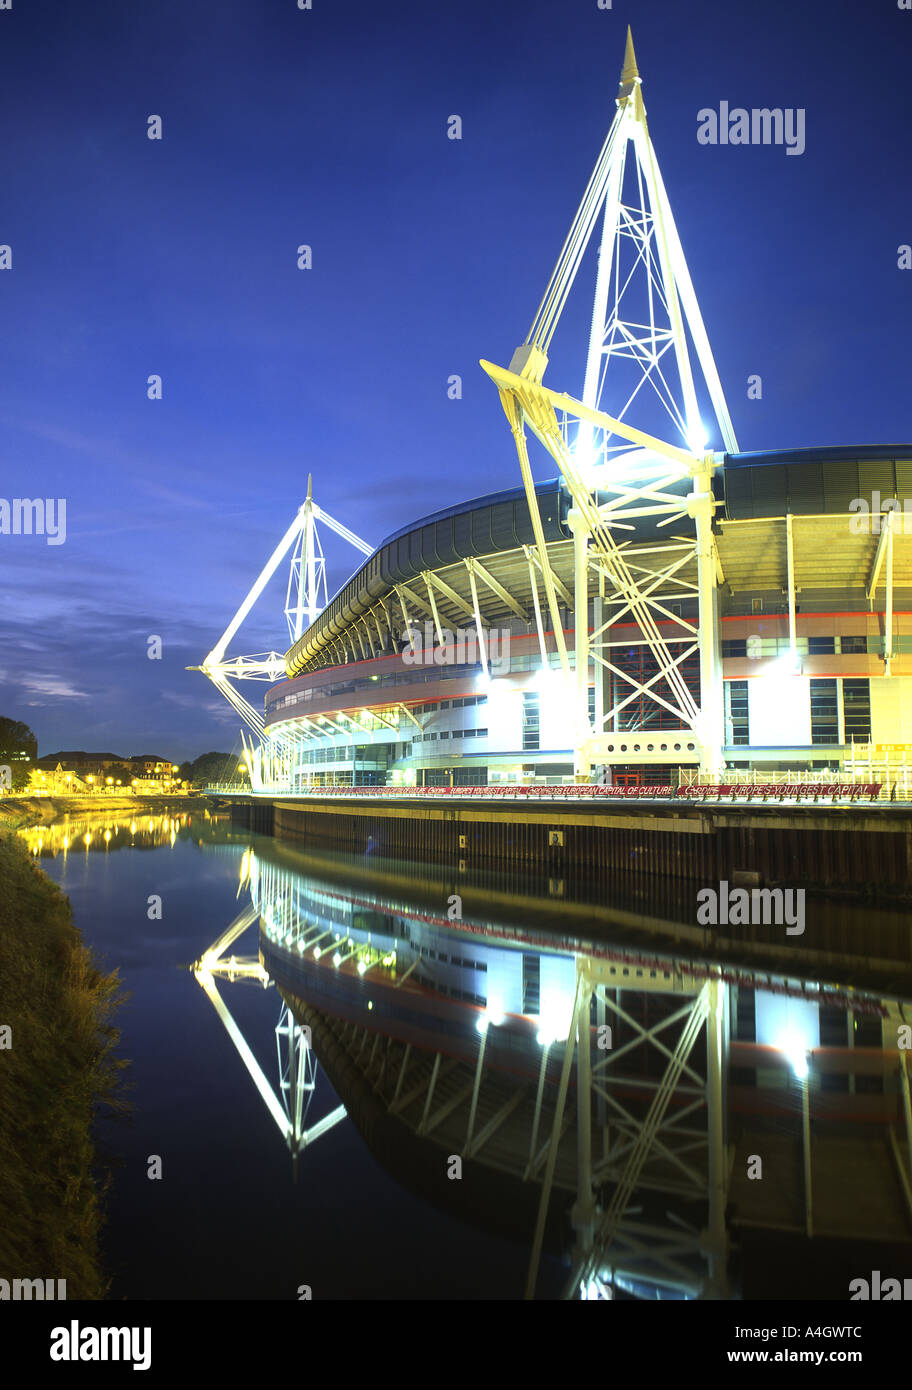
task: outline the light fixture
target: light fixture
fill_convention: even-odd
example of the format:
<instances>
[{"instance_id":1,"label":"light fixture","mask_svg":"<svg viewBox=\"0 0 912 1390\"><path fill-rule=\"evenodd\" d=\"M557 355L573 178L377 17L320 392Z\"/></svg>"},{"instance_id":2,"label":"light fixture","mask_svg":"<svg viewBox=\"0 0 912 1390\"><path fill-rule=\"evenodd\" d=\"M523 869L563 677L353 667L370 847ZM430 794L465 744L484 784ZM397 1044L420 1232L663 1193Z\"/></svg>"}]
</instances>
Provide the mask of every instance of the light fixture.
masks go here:
<instances>
[{"instance_id":1,"label":"light fixture","mask_svg":"<svg viewBox=\"0 0 912 1390\"><path fill-rule=\"evenodd\" d=\"M807 1079L809 1070L808 1065L808 1053L803 1041L797 1031L792 1031L782 1036L776 1045L788 1060L797 1079L803 1081Z\"/></svg>"},{"instance_id":2,"label":"light fixture","mask_svg":"<svg viewBox=\"0 0 912 1390\"><path fill-rule=\"evenodd\" d=\"M704 454L708 443L705 428L699 419L694 421L693 425L688 428L687 439L688 448L693 454L701 456Z\"/></svg>"}]
</instances>

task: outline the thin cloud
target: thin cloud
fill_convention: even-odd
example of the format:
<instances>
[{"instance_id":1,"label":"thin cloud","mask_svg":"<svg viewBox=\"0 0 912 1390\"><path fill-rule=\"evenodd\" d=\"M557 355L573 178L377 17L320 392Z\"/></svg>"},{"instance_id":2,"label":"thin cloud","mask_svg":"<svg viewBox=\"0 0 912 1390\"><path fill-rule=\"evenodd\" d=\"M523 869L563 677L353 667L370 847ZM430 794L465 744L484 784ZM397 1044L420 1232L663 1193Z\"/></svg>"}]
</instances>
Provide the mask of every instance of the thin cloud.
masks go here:
<instances>
[{"instance_id":1,"label":"thin cloud","mask_svg":"<svg viewBox=\"0 0 912 1390\"><path fill-rule=\"evenodd\" d=\"M22 686L28 692L53 698L74 699L89 699L89 693L75 689L71 684L55 677L46 677L34 676L23 679ZM37 704L41 701L30 701L29 704Z\"/></svg>"}]
</instances>

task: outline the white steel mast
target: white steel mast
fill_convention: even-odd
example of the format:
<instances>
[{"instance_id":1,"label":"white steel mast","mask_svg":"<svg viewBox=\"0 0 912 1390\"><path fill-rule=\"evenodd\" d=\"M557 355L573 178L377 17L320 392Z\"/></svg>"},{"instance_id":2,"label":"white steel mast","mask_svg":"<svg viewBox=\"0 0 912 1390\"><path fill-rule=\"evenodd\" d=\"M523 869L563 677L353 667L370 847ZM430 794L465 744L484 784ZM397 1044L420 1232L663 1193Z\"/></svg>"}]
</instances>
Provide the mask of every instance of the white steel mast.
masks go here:
<instances>
[{"instance_id":1,"label":"white steel mast","mask_svg":"<svg viewBox=\"0 0 912 1390\"><path fill-rule=\"evenodd\" d=\"M650 137L631 33L629 28L615 117L527 338L514 355L508 370L481 362L497 386L517 447L552 624L565 677L575 687L575 772L587 780L593 763L699 763L701 774L714 779L723 767L724 722L716 589L723 576L712 532L715 454L707 450L687 329L725 450L737 453L738 445ZM557 592L538 515L524 426L528 425L557 463L574 504L568 518L575 551L575 679L563 635ZM551 340L600 214L602 229L591 330L581 400L542 386ZM636 623L640 633L633 643L649 651L652 668L641 677L618 665L611 628L624 620ZM634 427L626 417L641 415L650 392L660 401L678 443ZM647 517L660 527L684 522L661 548L616 538L615 532L633 532ZM695 700L680 668L697 651L700 664L700 703ZM588 714L589 661L596 673L596 726ZM680 618L680 601L697 601L698 624ZM595 602L591 635L588 615L591 598ZM613 414L601 408L607 393ZM577 423L571 440L567 423Z\"/></svg>"}]
</instances>

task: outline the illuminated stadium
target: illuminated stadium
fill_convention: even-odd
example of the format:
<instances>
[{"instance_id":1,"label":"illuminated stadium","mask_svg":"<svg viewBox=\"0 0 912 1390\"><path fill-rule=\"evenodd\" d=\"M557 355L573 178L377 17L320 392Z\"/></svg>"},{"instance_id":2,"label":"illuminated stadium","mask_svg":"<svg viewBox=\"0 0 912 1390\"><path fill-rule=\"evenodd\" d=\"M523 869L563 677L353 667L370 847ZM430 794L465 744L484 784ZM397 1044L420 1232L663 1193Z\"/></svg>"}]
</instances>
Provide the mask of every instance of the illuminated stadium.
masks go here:
<instances>
[{"instance_id":1,"label":"illuminated stadium","mask_svg":"<svg viewBox=\"0 0 912 1390\"><path fill-rule=\"evenodd\" d=\"M806 448L752 454L739 447L647 126L641 81L629 32L617 112L531 328L507 368L480 363L499 393L523 484L413 520L374 550L308 497L227 630L201 666L257 736L246 753L254 789L287 793L318 786L479 786L530 782L642 784L725 783L727 770L741 770L740 781L828 778L874 779L907 795L909 644L910 553L900 502L912 481L912 445ZM599 220L601 225L592 326L580 399L543 385L553 335ZM287 653L228 658L226 648L282 560L291 555L286 607L291 643ZM368 558L328 603L316 522L327 523ZM269 680L264 712L238 695L231 678ZM492 470L513 478L501 434L492 443ZM535 479L528 435L540 452Z\"/></svg>"},{"instance_id":2,"label":"illuminated stadium","mask_svg":"<svg viewBox=\"0 0 912 1390\"><path fill-rule=\"evenodd\" d=\"M528 506L522 488L483 497L418 520L385 541L285 655L288 677L268 690L265 723L269 733L310 737L298 756L297 784L462 784L573 779L574 755L553 629L542 623L546 663L535 615L542 607ZM905 537L850 508L857 498L904 496L912 479L912 446L726 455L716 475L716 515L726 766L760 769L841 769L866 756L884 762L883 746L905 743L912 642L909 608L912 554ZM616 781L659 781L695 761L679 719L641 694L627 701L631 685L621 675L592 662L587 685L592 723L626 699L607 727L623 759L613 764ZM570 498L556 481L535 487L568 648L574 645L573 539L566 521ZM627 617L612 627L615 664L645 685L658 669L638 626ZM675 558L678 543L645 526L625 542L641 573L660 574ZM697 622L692 562L663 585L664 602L676 618ZM590 634L602 624L606 600L593 585L588 596ZM695 651L681 665L689 687L699 704L699 662ZM690 645L670 620L659 625L674 656ZM476 605L488 650L486 676L476 635ZM894 550L890 575L883 554L889 542Z\"/></svg>"}]
</instances>

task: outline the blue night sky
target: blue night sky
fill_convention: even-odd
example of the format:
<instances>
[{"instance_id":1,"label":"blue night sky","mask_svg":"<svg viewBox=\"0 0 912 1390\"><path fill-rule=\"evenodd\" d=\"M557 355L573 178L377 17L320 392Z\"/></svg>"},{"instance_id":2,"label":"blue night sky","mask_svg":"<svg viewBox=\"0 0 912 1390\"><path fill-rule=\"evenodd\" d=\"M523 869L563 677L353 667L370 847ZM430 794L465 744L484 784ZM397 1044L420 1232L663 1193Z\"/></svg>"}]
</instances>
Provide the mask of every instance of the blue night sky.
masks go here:
<instances>
[{"instance_id":1,"label":"blue night sky","mask_svg":"<svg viewBox=\"0 0 912 1390\"><path fill-rule=\"evenodd\" d=\"M676 0L598 8L596 0L318 1L302 12L294 0L16 1L0 15L0 243L12 246L12 270L0 272L0 408L3 496L67 498L67 541L0 535L3 601L0 713L30 722L43 752L72 747L184 757L236 744L238 721L202 678L182 669L208 652L303 499L309 470L320 505L373 544L421 514L520 481L511 437L480 356L506 364L526 333L613 115L627 23L632 23L649 125L742 449L910 441L910 272L897 269L897 246L912 241L912 13L889 1L684 5ZM805 109L806 149L698 144L698 110L730 105ZM580 394L594 282L587 260L554 341L546 383ZM284 577L231 650L285 649ZM349 576L358 556L324 530L331 592ZM149 374L163 376L163 400L146 399ZM298 244L313 246L313 269L297 270ZM747 400L747 376L762 375L763 400ZM146 139L148 115L163 117L163 140ZM148 635L162 636L163 660L146 659ZM447 377L463 376L463 400L447 399ZM446 139L449 115L462 116L463 140Z\"/></svg>"}]
</instances>

